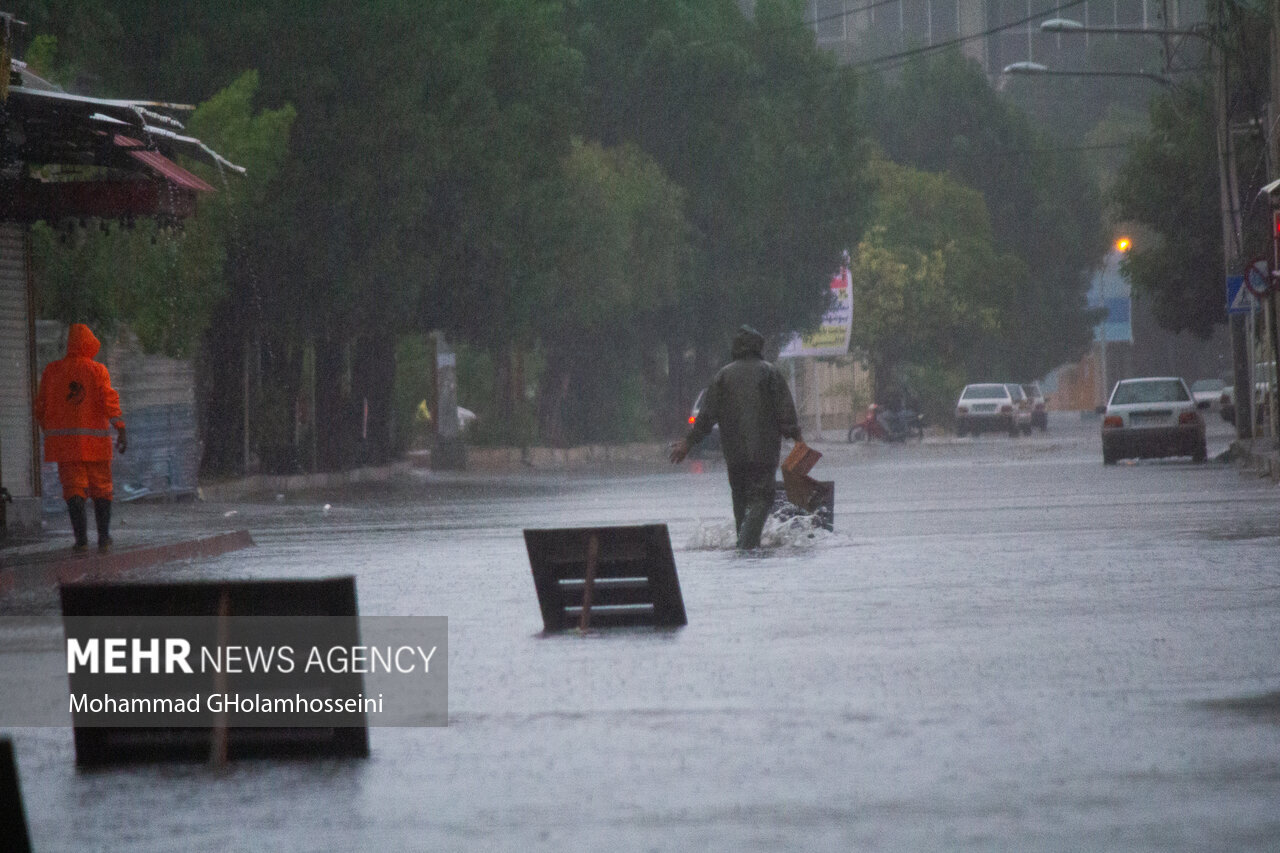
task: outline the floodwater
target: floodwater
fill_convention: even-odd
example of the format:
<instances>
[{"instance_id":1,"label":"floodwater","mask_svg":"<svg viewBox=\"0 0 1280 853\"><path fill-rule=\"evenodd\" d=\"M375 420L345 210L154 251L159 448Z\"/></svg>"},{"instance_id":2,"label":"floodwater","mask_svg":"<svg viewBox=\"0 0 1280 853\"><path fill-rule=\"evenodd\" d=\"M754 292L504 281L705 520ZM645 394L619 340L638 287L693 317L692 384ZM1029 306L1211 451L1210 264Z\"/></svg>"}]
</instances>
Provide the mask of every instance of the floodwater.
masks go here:
<instances>
[{"instance_id":1,"label":"floodwater","mask_svg":"<svg viewBox=\"0 0 1280 853\"><path fill-rule=\"evenodd\" d=\"M758 850L1275 851L1280 836L1280 489L1222 465L1161 461L1103 468L1094 422L1062 414L1046 435L931 440L908 446L817 444L827 454L813 475L836 481L835 533L774 529L762 551L741 555L730 548L728 487L720 467L670 469L658 458L648 470L423 477L420 482L241 504L122 508L120 537L182 526L194 532L248 526L259 545L252 550L146 573L151 578L356 576L362 615L443 615L449 618L450 724L447 728L373 728L369 759L241 763L224 770L176 765L78 773L68 729L13 729L33 843L42 851L409 850ZM525 527L668 523L690 624L674 631L636 629L544 636L521 532ZM0 611L57 625L56 595L29 591L0 603ZM1225 426L1211 424L1210 456L1227 445Z\"/></svg>"}]
</instances>

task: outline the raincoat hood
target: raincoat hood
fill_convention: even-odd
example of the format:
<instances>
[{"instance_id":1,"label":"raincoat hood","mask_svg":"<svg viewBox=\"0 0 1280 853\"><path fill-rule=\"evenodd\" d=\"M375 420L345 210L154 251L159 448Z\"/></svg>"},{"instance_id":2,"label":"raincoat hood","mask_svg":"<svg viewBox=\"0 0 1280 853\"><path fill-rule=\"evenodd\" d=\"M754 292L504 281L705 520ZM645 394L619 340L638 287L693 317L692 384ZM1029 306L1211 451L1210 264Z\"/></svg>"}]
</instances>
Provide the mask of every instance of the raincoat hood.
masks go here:
<instances>
[{"instance_id":1,"label":"raincoat hood","mask_svg":"<svg viewBox=\"0 0 1280 853\"><path fill-rule=\"evenodd\" d=\"M749 357L762 358L764 343L764 338L762 334L753 328L744 324L739 329L735 335L732 344L731 355L734 360Z\"/></svg>"},{"instance_id":2,"label":"raincoat hood","mask_svg":"<svg viewBox=\"0 0 1280 853\"><path fill-rule=\"evenodd\" d=\"M86 324L75 323L71 325L68 332L67 357L83 357L92 359L98 352L100 348L100 343Z\"/></svg>"}]
</instances>

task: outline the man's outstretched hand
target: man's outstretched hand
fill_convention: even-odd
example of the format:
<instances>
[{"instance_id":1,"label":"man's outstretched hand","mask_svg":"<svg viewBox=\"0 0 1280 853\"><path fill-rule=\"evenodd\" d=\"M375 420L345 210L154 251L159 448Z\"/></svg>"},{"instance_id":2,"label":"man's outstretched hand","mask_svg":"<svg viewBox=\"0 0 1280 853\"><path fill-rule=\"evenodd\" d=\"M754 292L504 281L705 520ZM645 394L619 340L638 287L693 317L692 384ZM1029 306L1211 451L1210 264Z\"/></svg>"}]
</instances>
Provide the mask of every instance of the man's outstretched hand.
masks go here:
<instances>
[{"instance_id":1,"label":"man's outstretched hand","mask_svg":"<svg viewBox=\"0 0 1280 853\"><path fill-rule=\"evenodd\" d=\"M670 445L670 453L669 458L672 463L678 463L684 460L688 453L690 448L687 440L682 439Z\"/></svg>"}]
</instances>

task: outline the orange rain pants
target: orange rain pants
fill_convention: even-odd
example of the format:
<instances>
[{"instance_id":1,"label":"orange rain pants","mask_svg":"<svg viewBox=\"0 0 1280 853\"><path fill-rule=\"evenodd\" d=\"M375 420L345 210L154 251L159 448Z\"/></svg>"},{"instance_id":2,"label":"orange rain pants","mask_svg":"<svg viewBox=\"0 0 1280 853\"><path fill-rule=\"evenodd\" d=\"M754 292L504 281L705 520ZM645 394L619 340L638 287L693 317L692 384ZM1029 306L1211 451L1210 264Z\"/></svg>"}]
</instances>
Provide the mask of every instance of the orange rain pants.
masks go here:
<instances>
[{"instance_id":1,"label":"orange rain pants","mask_svg":"<svg viewBox=\"0 0 1280 853\"><path fill-rule=\"evenodd\" d=\"M69 499L74 497L113 500L113 487L110 461L93 461L67 462L57 462L58 473L64 499Z\"/></svg>"}]
</instances>

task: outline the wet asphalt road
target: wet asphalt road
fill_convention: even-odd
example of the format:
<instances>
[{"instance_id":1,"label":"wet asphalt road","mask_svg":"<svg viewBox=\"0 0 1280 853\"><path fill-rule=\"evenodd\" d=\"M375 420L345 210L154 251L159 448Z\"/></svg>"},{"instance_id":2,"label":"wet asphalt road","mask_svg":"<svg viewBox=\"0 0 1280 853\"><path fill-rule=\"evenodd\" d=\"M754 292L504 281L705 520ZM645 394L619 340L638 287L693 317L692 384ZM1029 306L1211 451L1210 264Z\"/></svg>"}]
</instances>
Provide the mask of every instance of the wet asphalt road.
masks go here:
<instances>
[{"instance_id":1,"label":"wet asphalt road","mask_svg":"<svg viewBox=\"0 0 1280 853\"><path fill-rule=\"evenodd\" d=\"M1095 421L1057 414L1048 433L1025 438L933 439L911 446L816 444L826 455L813 474L836 482L836 533L773 531L768 549L743 556L726 547L730 501L722 469L671 471L658 459L649 470L429 478L421 483L230 505L121 508L121 538L180 528L196 532L247 526L259 547L146 577L303 577L355 573L364 615L446 615L450 623L450 726L445 729L373 729L369 760L245 763L220 772L196 766L77 773L67 729L9 730L15 737L32 834L39 850L989 850L1275 851L1280 835L1280 489L1222 465L1163 460L1103 468ZM644 522L669 524L690 623L685 629L543 636L521 529ZM53 593L27 592L0 601L0 648L16 646L15 621L58 626ZM1228 428L1211 419L1210 456L1226 448Z\"/></svg>"}]
</instances>

